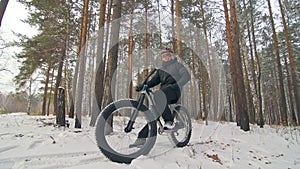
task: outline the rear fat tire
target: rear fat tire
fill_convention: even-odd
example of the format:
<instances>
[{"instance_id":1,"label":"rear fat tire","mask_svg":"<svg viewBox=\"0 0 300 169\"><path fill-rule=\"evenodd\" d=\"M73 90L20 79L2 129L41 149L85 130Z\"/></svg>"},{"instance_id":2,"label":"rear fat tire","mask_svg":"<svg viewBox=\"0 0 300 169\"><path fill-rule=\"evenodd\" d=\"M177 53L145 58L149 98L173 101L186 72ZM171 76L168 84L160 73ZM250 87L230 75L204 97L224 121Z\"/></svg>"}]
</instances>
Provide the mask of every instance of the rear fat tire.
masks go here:
<instances>
[{"instance_id":1,"label":"rear fat tire","mask_svg":"<svg viewBox=\"0 0 300 169\"><path fill-rule=\"evenodd\" d=\"M181 105L178 105L174 108L180 113L181 113L182 116L185 116L186 119L188 124L187 123L189 131L185 133L187 134L186 135L184 139L185 140L177 140L176 135L175 137L175 132L172 132L169 134L168 135L169 140L177 147L182 147L186 146L189 142L191 137L192 130L191 119L189 113L186 108Z\"/></svg>"}]
</instances>

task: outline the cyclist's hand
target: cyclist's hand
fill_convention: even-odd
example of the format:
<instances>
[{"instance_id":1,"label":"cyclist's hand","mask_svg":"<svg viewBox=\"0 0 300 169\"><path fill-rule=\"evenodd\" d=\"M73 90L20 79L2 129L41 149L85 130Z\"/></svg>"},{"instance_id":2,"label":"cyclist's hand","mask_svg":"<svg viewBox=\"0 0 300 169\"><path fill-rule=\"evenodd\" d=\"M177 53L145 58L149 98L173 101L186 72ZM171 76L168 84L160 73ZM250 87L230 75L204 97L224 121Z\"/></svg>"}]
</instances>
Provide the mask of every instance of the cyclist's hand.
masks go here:
<instances>
[{"instance_id":1,"label":"cyclist's hand","mask_svg":"<svg viewBox=\"0 0 300 169\"><path fill-rule=\"evenodd\" d=\"M137 85L135 88L136 91L138 92L142 90L144 85L142 83L141 85Z\"/></svg>"}]
</instances>

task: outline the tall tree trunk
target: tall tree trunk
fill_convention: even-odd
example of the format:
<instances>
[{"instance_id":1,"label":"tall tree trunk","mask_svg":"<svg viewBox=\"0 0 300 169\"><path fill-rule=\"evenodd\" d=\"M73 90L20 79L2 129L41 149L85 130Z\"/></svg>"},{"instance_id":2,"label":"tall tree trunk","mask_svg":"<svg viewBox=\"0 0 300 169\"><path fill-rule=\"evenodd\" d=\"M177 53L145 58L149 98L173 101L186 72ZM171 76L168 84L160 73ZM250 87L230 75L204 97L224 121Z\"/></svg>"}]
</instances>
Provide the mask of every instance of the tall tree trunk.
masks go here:
<instances>
[{"instance_id":1,"label":"tall tree trunk","mask_svg":"<svg viewBox=\"0 0 300 169\"><path fill-rule=\"evenodd\" d=\"M202 94L203 110L203 115L201 115L203 120L205 120L206 124L207 126L208 124L208 114L206 99L206 91L207 93L206 86L206 80L205 75L204 71L205 73L205 68L202 61L200 59L199 61L201 81L201 88Z\"/></svg>"},{"instance_id":2,"label":"tall tree trunk","mask_svg":"<svg viewBox=\"0 0 300 169\"><path fill-rule=\"evenodd\" d=\"M68 110L70 109L71 97L71 87L70 80L71 78L69 73L69 69L68 58L69 54L68 51L70 47L70 36L69 38L70 32L71 15L72 1L73 0L68 0L66 1L67 9L66 26L65 44L66 47L65 66L64 72L65 76L65 87L64 85L66 98L65 104L66 106L66 110ZM68 113L69 115L70 118L70 113ZM73 115L72 119L74 117Z\"/></svg>"},{"instance_id":3,"label":"tall tree trunk","mask_svg":"<svg viewBox=\"0 0 300 169\"><path fill-rule=\"evenodd\" d=\"M42 114L43 116L46 115L46 107L48 92L48 87L49 83L50 75L51 66L49 65L48 64L48 68L47 70L45 84L44 93L42 107Z\"/></svg>"},{"instance_id":4,"label":"tall tree trunk","mask_svg":"<svg viewBox=\"0 0 300 169\"><path fill-rule=\"evenodd\" d=\"M248 74L248 70L245 68L246 78L246 82L248 101L248 107L249 105L248 111L250 112L249 115L249 122L253 124L256 122L256 111L254 106L253 99L254 99L251 91L249 75ZM255 95L257 96L257 92L256 75L255 70L256 70L255 66L253 50L250 27L249 20L246 21L246 26L248 39L250 50L251 70L253 82L254 87L255 91ZM244 11L245 10L247 9L245 0L243 0ZM245 67L246 67L246 58L244 55L244 59L243 57ZM251 12L250 10L250 14L251 16ZM245 44L244 44L245 46L247 45Z\"/></svg>"},{"instance_id":5,"label":"tall tree trunk","mask_svg":"<svg viewBox=\"0 0 300 169\"><path fill-rule=\"evenodd\" d=\"M264 120L262 110L262 102L261 85L261 72L260 59L257 52L257 48L255 32L254 25L254 20L253 7L252 0L249 0L250 6L250 11L251 29L252 39L254 51L254 55L256 59L257 67L257 74L258 72L257 79L257 89L256 93L258 97L259 106L258 107L259 122L258 123L260 126L262 128L264 124ZM254 77L256 76L254 70L252 70L252 72L254 80L254 86L256 86L255 78ZM252 61L253 67L252 65L252 69L254 69L254 64ZM256 90L256 87L255 88Z\"/></svg>"},{"instance_id":6,"label":"tall tree trunk","mask_svg":"<svg viewBox=\"0 0 300 169\"><path fill-rule=\"evenodd\" d=\"M104 28L105 22L105 17L107 0L100 0L100 12L98 32L98 36L97 40L98 40L96 56L96 67L95 86L95 100L93 100L94 104L93 104L91 121L90 122L90 126L95 126L96 120L102 108L103 93L104 85L105 62L106 61L103 49L104 43L104 32L105 26Z\"/></svg>"},{"instance_id":7,"label":"tall tree trunk","mask_svg":"<svg viewBox=\"0 0 300 169\"><path fill-rule=\"evenodd\" d=\"M243 79L243 75L241 61L240 53L239 36L239 26L237 22L237 20L235 8L235 4L233 0L230 0L230 11L233 31L231 33L229 20L227 4L227 0L223 0L225 16L226 20L226 30L228 45L229 54L230 66L232 80L233 94L235 105L235 109L237 116L237 124L240 125L241 129L245 131L249 131L249 121L247 109L247 105L245 95L246 95L245 91L245 87Z\"/></svg>"},{"instance_id":8,"label":"tall tree trunk","mask_svg":"<svg viewBox=\"0 0 300 169\"><path fill-rule=\"evenodd\" d=\"M228 49L228 55L230 62L231 65L232 63L233 53L232 40L230 26L229 15L228 11L227 0L223 0L224 11L226 24L226 33ZM237 112L236 116L236 120L239 126L239 113ZM233 68L230 64L230 69L232 75ZM233 78L232 80L232 86L233 86ZM234 90L233 91L232 89L232 91L234 95ZM230 104L230 108L231 106L233 104ZM233 87L230 88L232 88L233 89Z\"/></svg>"},{"instance_id":9,"label":"tall tree trunk","mask_svg":"<svg viewBox=\"0 0 300 169\"><path fill-rule=\"evenodd\" d=\"M207 115L208 115L206 103L206 83L205 68L203 64L203 60L201 60L203 54L201 46L202 46L201 41L201 37L199 33L199 31L197 31L197 48L199 49L198 52L199 52L198 55L199 55L198 60L199 70L198 68L199 73L199 77L198 77L200 82L199 83L199 95L200 99L202 95L202 109L201 106L201 98L199 104L200 110L200 117L204 120L205 120L207 126L208 124L208 120Z\"/></svg>"},{"instance_id":10,"label":"tall tree trunk","mask_svg":"<svg viewBox=\"0 0 300 169\"><path fill-rule=\"evenodd\" d=\"M213 114L213 120L218 120L218 90L216 89L220 88L217 86L216 80L214 75L212 66L213 64L210 52L208 39L207 28L206 20L205 15L204 5L204 1L202 0L200 0L200 7L202 18L204 35L205 43L205 48L208 60L209 74L210 79L211 83L210 82L211 86L212 90L211 89L212 94L212 98L211 109Z\"/></svg>"},{"instance_id":11,"label":"tall tree trunk","mask_svg":"<svg viewBox=\"0 0 300 169\"><path fill-rule=\"evenodd\" d=\"M180 7L179 0L176 0L176 34L177 42L176 40L177 44L177 54L180 59L183 60L183 57L181 53L181 28L180 23L181 21L180 14L181 16L180 11Z\"/></svg>"},{"instance_id":12,"label":"tall tree trunk","mask_svg":"<svg viewBox=\"0 0 300 169\"><path fill-rule=\"evenodd\" d=\"M177 47L176 46L175 29L175 25L174 12L174 0L170 0L171 2L171 22L172 26L171 24L172 30L172 46L174 51L176 51Z\"/></svg>"},{"instance_id":13,"label":"tall tree trunk","mask_svg":"<svg viewBox=\"0 0 300 169\"><path fill-rule=\"evenodd\" d=\"M62 70L63 68L65 55L63 54L62 53L60 60L58 68L58 73L56 79L55 87L54 96L54 113L56 114L58 110L57 107L57 101L58 93L58 89L61 83L62 77Z\"/></svg>"},{"instance_id":14,"label":"tall tree trunk","mask_svg":"<svg viewBox=\"0 0 300 169\"><path fill-rule=\"evenodd\" d=\"M78 74L79 68L79 64L76 64L75 69L74 75L72 79L72 91L69 93L71 93L70 98L70 105L69 116L70 118L74 118L75 114L75 105L76 95ZM77 62L79 62L79 58L77 58ZM72 0L71 0L68 2L72 3Z\"/></svg>"},{"instance_id":15,"label":"tall tree trunk","mask_svg":"<svg viewBox=\"0 0 300 169\"><path fill-rule=\"evenodd\" d=\"M191 93L191 97L190 97L192 117L195 117L193 118L197 119L199 118L199 114L196 112L198 112L197 107L197 100L196 95L197 95L196 74L196 51L194 50L191 51L192 56L191 67L191 75L192 73L190 87ZM195 37L196 34L193 34L196 32L192 32L192 30L193 29L189 28L189 39L191 39L191 41L190 45L191 49L196 49L194 42L194 39L196 42L196 46L198 42L197 36ZM191 15L190 11L189 14L190 15ZM190 5L191 7L191 4Z\"/></svg>"},{"instance_id":16,"label":"tall tree trunk","mask_svg":"<svg viewBox=\"0 0 300 169\"><path fill-rule=\"evenodd\" d=\"M86 41L88 26L88 14L89 0L84 0L83 13L83 15L81 25L81 29L79 47L78 45L79 62L76 63L80 65L78 76L78 79L76 91L75 106L75 128L81 128L81 123L82 123L81 119L82 113L82 102L83 92L84 78L85 70L86 56L86 52L87 48Z\"/></svg>"},{"instance_id":17,"label":"tall tree trunk","mask_svg":"<svg viewBox=\"0 0 300 169\"><path fill-rule=\"evenodd\" d=\"M247 101L245 95L246 97L245 86L243 76L241 57L240 50L240 41L239 43L240 36L240 32L239 25L237 21L235 3L239 1L230 0L230 11L232 23L233 33L232 31L233 52L232 64L234 71L232 72L232 76L234 91L235 89L234 95L236 106L236 111L240 113L240 126L242 130L246 131L250 130L249 124L249 120L247 108Z\"/></svg>"},{"instance_id":18,"label":"tall tree trunk","mask_svg":"<svg viewBox=\"0 0 300 169\"><path fill-rule=\"evenodd\" d=\"M101 103L101 108L106 106L104 101L105 93L105 79L107 75L107 68L109 63L105 60L107 60L107 55L106 55L108 48L109 43L108 45L110 35L109 35L111 24L111 13L113 5L113 0L109 0L108 5L107 19L106 23L105 38L105 43L104 52L105 56L103 58L103 62L104 64L101 71L106 74L103 77L103 90L99 92L99 97L101 100L101 102L99 101L96 102Z\"/></svg>"},{"instance_id":19,"label":"tall tree trunk","mask_svg":"<svg viewBox=\"0 0 300 169\"><path fill-rule=\"evenodd\" d=\"M94 66L96 55L96 48L95 48L97 41L97 39L92 39L91 42L91 50L89 55L88 72L87 77L88 75L87 94L87 109L89 117L92 117L92 113L93 115L95 111L92 109L94 104L97 104L95 98L95 91L94 93L95 85ZM96 32L96 15L94 15L90 13L90 17L93 23L89 25L88 31L92 26L92 30L90 31ZM91 36L88 33L89 37ZM89 10L92 11L92 9Z\"/></svg>"},{"instance_id":20,"label":"tall tree trunk","mask_svg":"<svg viewBox=\"0 0 300 169\"><path fill-rule=\"evenodd\" d=\"M201 92L202 91L201 88L202 87L200 81L201 83L201 73L200 75L201 71L200 64L201 62L200 57L196 57L198 58L198 64L197 69L199 73L194 75L196 76L195 78L197 82L198 80L197 88L198 86L198 90L199 100L197 100L199 108L198 112L197 113L196 120L201 119L203 119L202 113L203 111L202 101L203 103ZM197 39L196 44L197 48L199 45L197 41L198 41ZM200 53L199 51L198 53Z\"/></svg>"},{"instance_id":21,"label":"tall tree trunk","mask_svg":"<svg viewBox=\"0 0 300 169\"><path fill-rule=\"evenodd\" d=\"M115 72L117 68L118 55L119 41L120 20L121 14L121 0L114 0L112 22L111 28L110 45L107 65L107 69L105 77L104 100L104 107L113 101L112 95L114 95L114 89L115 87L113 83L112 85L112 79ZM112 126L112 118L114 117L111 117L108 125ZM106 133L112 132L107 130ZM113 128L109 127L107 128L111 129Z\"/></svg>"},{"instance_id":22,"label":"tall tree trunk","mask_svg":"<svg viewBox=\"0 0 300 169\"><path fill-rule=\"evenodd\" d=\"M229 120L230 122L234 122L233 118L232 109L232 97L230 96L232 96L230 92L228 95L228 100L229 106L228 110L229 108Z\"/></svg>"},{"instance_id":23,"label":"tall tree trunk","mask_svg":"<svg viewBox=\"0 0 300 169\"><path fill-rule=\"evenodd\" d=\"M287 46L288 50L288 54L289 58L291 71L293 90L294 91L294 95L296 106L297 113L298 117L298 125L300 125L300 101L298 89L298 83L297 76L295 68L295 64L292 50L291 43L289 38L289 34L285 18L284 8L282 6L281 0L278 0L281 12L282 19L284 28L284 32ZM293 112L292 115L293 116L295 116ZM292 108L293 109L294 109L293 105ZM292 99L291 102L293 102Z\"/></svg>"},{"instance_id":24,"label":"tall tree trunk","mask_svg":"<svg viewBox=\"0 0 300 169\"><path fill-rule=\"evenodd\" d=\"M149 5L148 3L150 2L146 1L145 2L144 6L145 8L145 63L144 78L148 75L149 71L148 68L149 70L149 60L148 51L149 41L148 26L148 11Z\"/></svg>"},{"instance_id":25,"label":"tall tree trunk","mask_svg":"<svg viewBox=\"0 0 300 169\"><path fill-rule=\"evenodd\" d=\"M162 42L162 32L161 23L161 19L160 4L160 0L157 0L157 4L158 4L157 8L158 16L159 32L159 43L161 46Z\"/></svg>"},{"instance_id":26,"label":"tall tree trunk","mask_svg":"<svg viewBox=\"0 0 300 169\"><path fill-rule=\"evenodd\" d=\"M58 98L58 91L61 84L62 78L63 69L64 63L66 56L66 44L63 44L62 50L61 53L61 59L60 57L58 68L56 80L54 92L54 110L55 116L58 112L58 104L57 106ZM59 121L59 116L56 116L56 121Z\"/></svg>"},{"instance_id":27,"label":"tall tree trunk","mask_svg":"<svg viewBox=\"0 0 300 169\"><path fill-rule=\"evenodd\" d=\"M270 98L272 103L272 108L271 108L274 121L273 125L274 124L279 125L281 121L279 106L280 108L280 98L279 81L278 74L276 70L277 65L276 60L276 56L272 53L271 52L272 59L272 63L273 69L272 67L271 73L273 78L273 82L275 83L273 87L274 94L270 96L274 97L274 99Z\"/></svg>"},{"instance_id":28,"label":"tall tree trunk","mask_svg":"<svg viewBox=\"0 0 300 169\"><path fill-rule=\"evenodd\" d=\"M52 68L51 79L51 83L49 84L51 84L50 88L49 92L50 91L47 108L47 113L46 113L48 117L50 113L50 107L52 95L54 80L54 76L55 68Z\"/></svg>"},{"instance_id":29,"label":"tall tree trunk","mask_svg":"<svg viewBox=\"0 0 300 169\"><path fill-rule=\"evenodd\" d=\"M192 52L191 70L192 76L190 85L191 87L191 101L192 113L194 114L192 114L194 118L198 119L199 117L197 113L198 111L197 112L196 99L196 90L197 92L196 87L197 89L196 82L196 78L195 61L196 63L195 58L195 53L192 49L191 53ZM189 33L190 33L189 35L190 39L193 39L193 37L191 29L190 29ZM195 49L193 41L191 44L191 48L194 49Z\"/></svg>"},{"instance_id":30,"label":"tall tree trunk","mask_svg":"<svg viewBox=\"0 0 300 169\"><path fill-rule=\"evenodd\" d=\"M63 87L59 87L58 98L58 112L56 116L57 118L57 123L55 123L59 126L64 126L66 125L65 121L66 123L65 116L65 91Z\"/></svg>"},{"instance_id":31,"label":"tall tree trunk","mask_svg":"<svg viewBox=\"0 0 300 169\"><path fill-rule=\"evenodd\" d=\"M27 114L30 115L31 110L32 96L33 96L32 93L32 84L33 80L34 79L30 78L29 83L28 91L27 106Z\"/></svg>"},{"instance_id":32,"label":"tall tree trunk","mask_svg":"<svg viewBox=\"0 0 300 169\"><path fill-rule=\"evenodd\" d=\"M289 101L288 100L290 107L291 115L291 119L290 119L291 124L295 126L297 124L296 113L295 115L294 104L293 99L292 84L290 76L290 72L288 63L286 55L284 55L284 62L286 69L286 73L288 85L287 87L288 91L288 95Z\"/></svg>"},{"instance_id":33,"label":"tall tree trunk","mask_svg":"<svg viewBox=\"0 0 300 169\"><path fill-rule=\"evenodd\" d=\"M129 87L128 94L129 98L130 98L134 97L132 96L133 90L132 73L132 56L134 44L133 35L133 20L134 8L135 2L132 0L130 1L131 5L130 20L129 36L128 40L129 38L128 47L129 45L128 54L128 78L129 82L128 87Z\"/></svg>"},{"instance_id":34,"label":"tall tree trunk","mask_svg":"<svg viewBox=\"0 0 300 169\"><path fill-rule=\"evenodd\" d=\"M284 126L287 126L287 110L285 94L283 80L283 75L281 62L280 55L279 46L275 28L274 20L272 14L272 9L271 5L270 0L266 0L268 1L269 15L273 33L273 38L276 55L277 68L279 80L279 102L280 102L279 104L281 116L281 121Z\"/></svg>"},{"instance_id":35,"label":"tall tree trunk","mask_svg":"<svg viewBox=\"0 0 300 169\"><path fill-rule=\"evenodd\" d=\"M138 54L138 67L137 80L137 84L141 84L142 78L141 80L141 75L140 71L142 70L140 70L141 66L141 57L140 50L141 52L141 48L139 45Z\"/></svg>"},{"instance_id":36,"label":"tall tree trunk","mask_svg":"<svg viewBox=\"0 0 300 169\"><path fill-rule=\"evenodd\" d=\"M7 6L9 1L10 0L1 0L0 3L0 28L1 26L2 20Z\"/></svg>"},{"instance_id":37,"label":"tall tree trunk","mask_svg":"<svg viewBox=\"0 0 300 169\"><path fill-rule=\"evenodd\" d=\"M242 54L244 67L245 77L246 87L245 85L246 89L246 93L247 101L249 116L249 122L253 124L255 123L255 114L253 102L253 96L251 92L250 82L249 77L248 69L247 67L246 56L245 52L242 46ZM243 43L244 46L247 46L245 45L247 44Z\"/></svg>"}]
</instances>

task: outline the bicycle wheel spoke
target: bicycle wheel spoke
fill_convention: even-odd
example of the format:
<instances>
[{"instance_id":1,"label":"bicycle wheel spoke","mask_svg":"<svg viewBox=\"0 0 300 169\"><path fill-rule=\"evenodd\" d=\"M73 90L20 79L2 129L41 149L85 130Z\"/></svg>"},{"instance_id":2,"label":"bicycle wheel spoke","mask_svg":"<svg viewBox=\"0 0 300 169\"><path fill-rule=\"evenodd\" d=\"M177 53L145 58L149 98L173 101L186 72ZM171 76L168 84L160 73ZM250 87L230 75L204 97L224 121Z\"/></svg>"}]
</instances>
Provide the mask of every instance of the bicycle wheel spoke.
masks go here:
<instances>
[{"instance_id":1,"label":"bicycle wheel spoke","mask_svg":"<svg viewBox=\"0 0 300 169\"><path fill-rule=\"evenodd\" d=\"M115 151L119 153L124 155L128 155L134 153L139 150L135 149L129 148L129 145L134 143L137 138L138 134L138 133L147 123L147 121L145 117L144 118L144 113L139 113L139 115L136 119L136 121L134 125L134 129L130 132L128 133L124 132L124 130L126 126L130 119L128 115L129 115L128 112L133 112L133 108L129 108L125 107L126 108L118 109L118 111L113 112L112 123L112 125L107 125L105 126L112 129L112 133L109 133L111 134L105 136L106 141L109 146Z\"/></svg>"}]
</instances>

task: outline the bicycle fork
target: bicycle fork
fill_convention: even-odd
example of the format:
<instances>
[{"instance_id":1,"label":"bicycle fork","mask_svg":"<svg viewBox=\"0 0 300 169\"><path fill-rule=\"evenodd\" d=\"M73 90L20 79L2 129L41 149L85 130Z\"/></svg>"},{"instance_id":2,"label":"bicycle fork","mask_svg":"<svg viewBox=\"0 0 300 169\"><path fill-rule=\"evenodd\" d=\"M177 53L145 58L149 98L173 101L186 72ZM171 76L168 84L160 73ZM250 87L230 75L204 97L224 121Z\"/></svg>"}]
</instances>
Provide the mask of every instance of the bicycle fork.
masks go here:
<instances>
[{"instance_id":1,"label":"bicycle fork","mask_svg":"<svg viewBox=\"0 0 300 169\"><path fill-rule=\"evenodd\" d=\"M137 109L132 112L134 113L132 113L129 121L125 129L123 130L127 133L131 132L132 130L133 128L134 130L133 126L135 122L137 115L138 117L138 113L140 109L140 108L143 104L145 97L146 94L144 93L142 93L138 101Z\"/></svg>"},{"instance_id":2,"label":"bicycle fork","mask_svg":"<svg viewBox=\"0 0 300 169\"><path fill-rule=\"evenodd\" d=\"M154 107L154 102L152 98L151 98L147 92L142 92L142 93L138 100L138 104L136 110L133 111L130 117L130 119L127 125L124 130L127 133L131 132L134 128L133 126L140 110L141 110L141 105L142 107L145 97L147 96L151 104L150 109L150 111L154 113L156 116L157 117L153 117L156 119L158 127L158 133L161 134L164 132L163 127L163 125L159 118L160 116L160 115L157 110L155 106ZM170 108L170 109L172 113L174 109L176 112L176 110L175 109Z\"/></svg>"}]
</instances>

